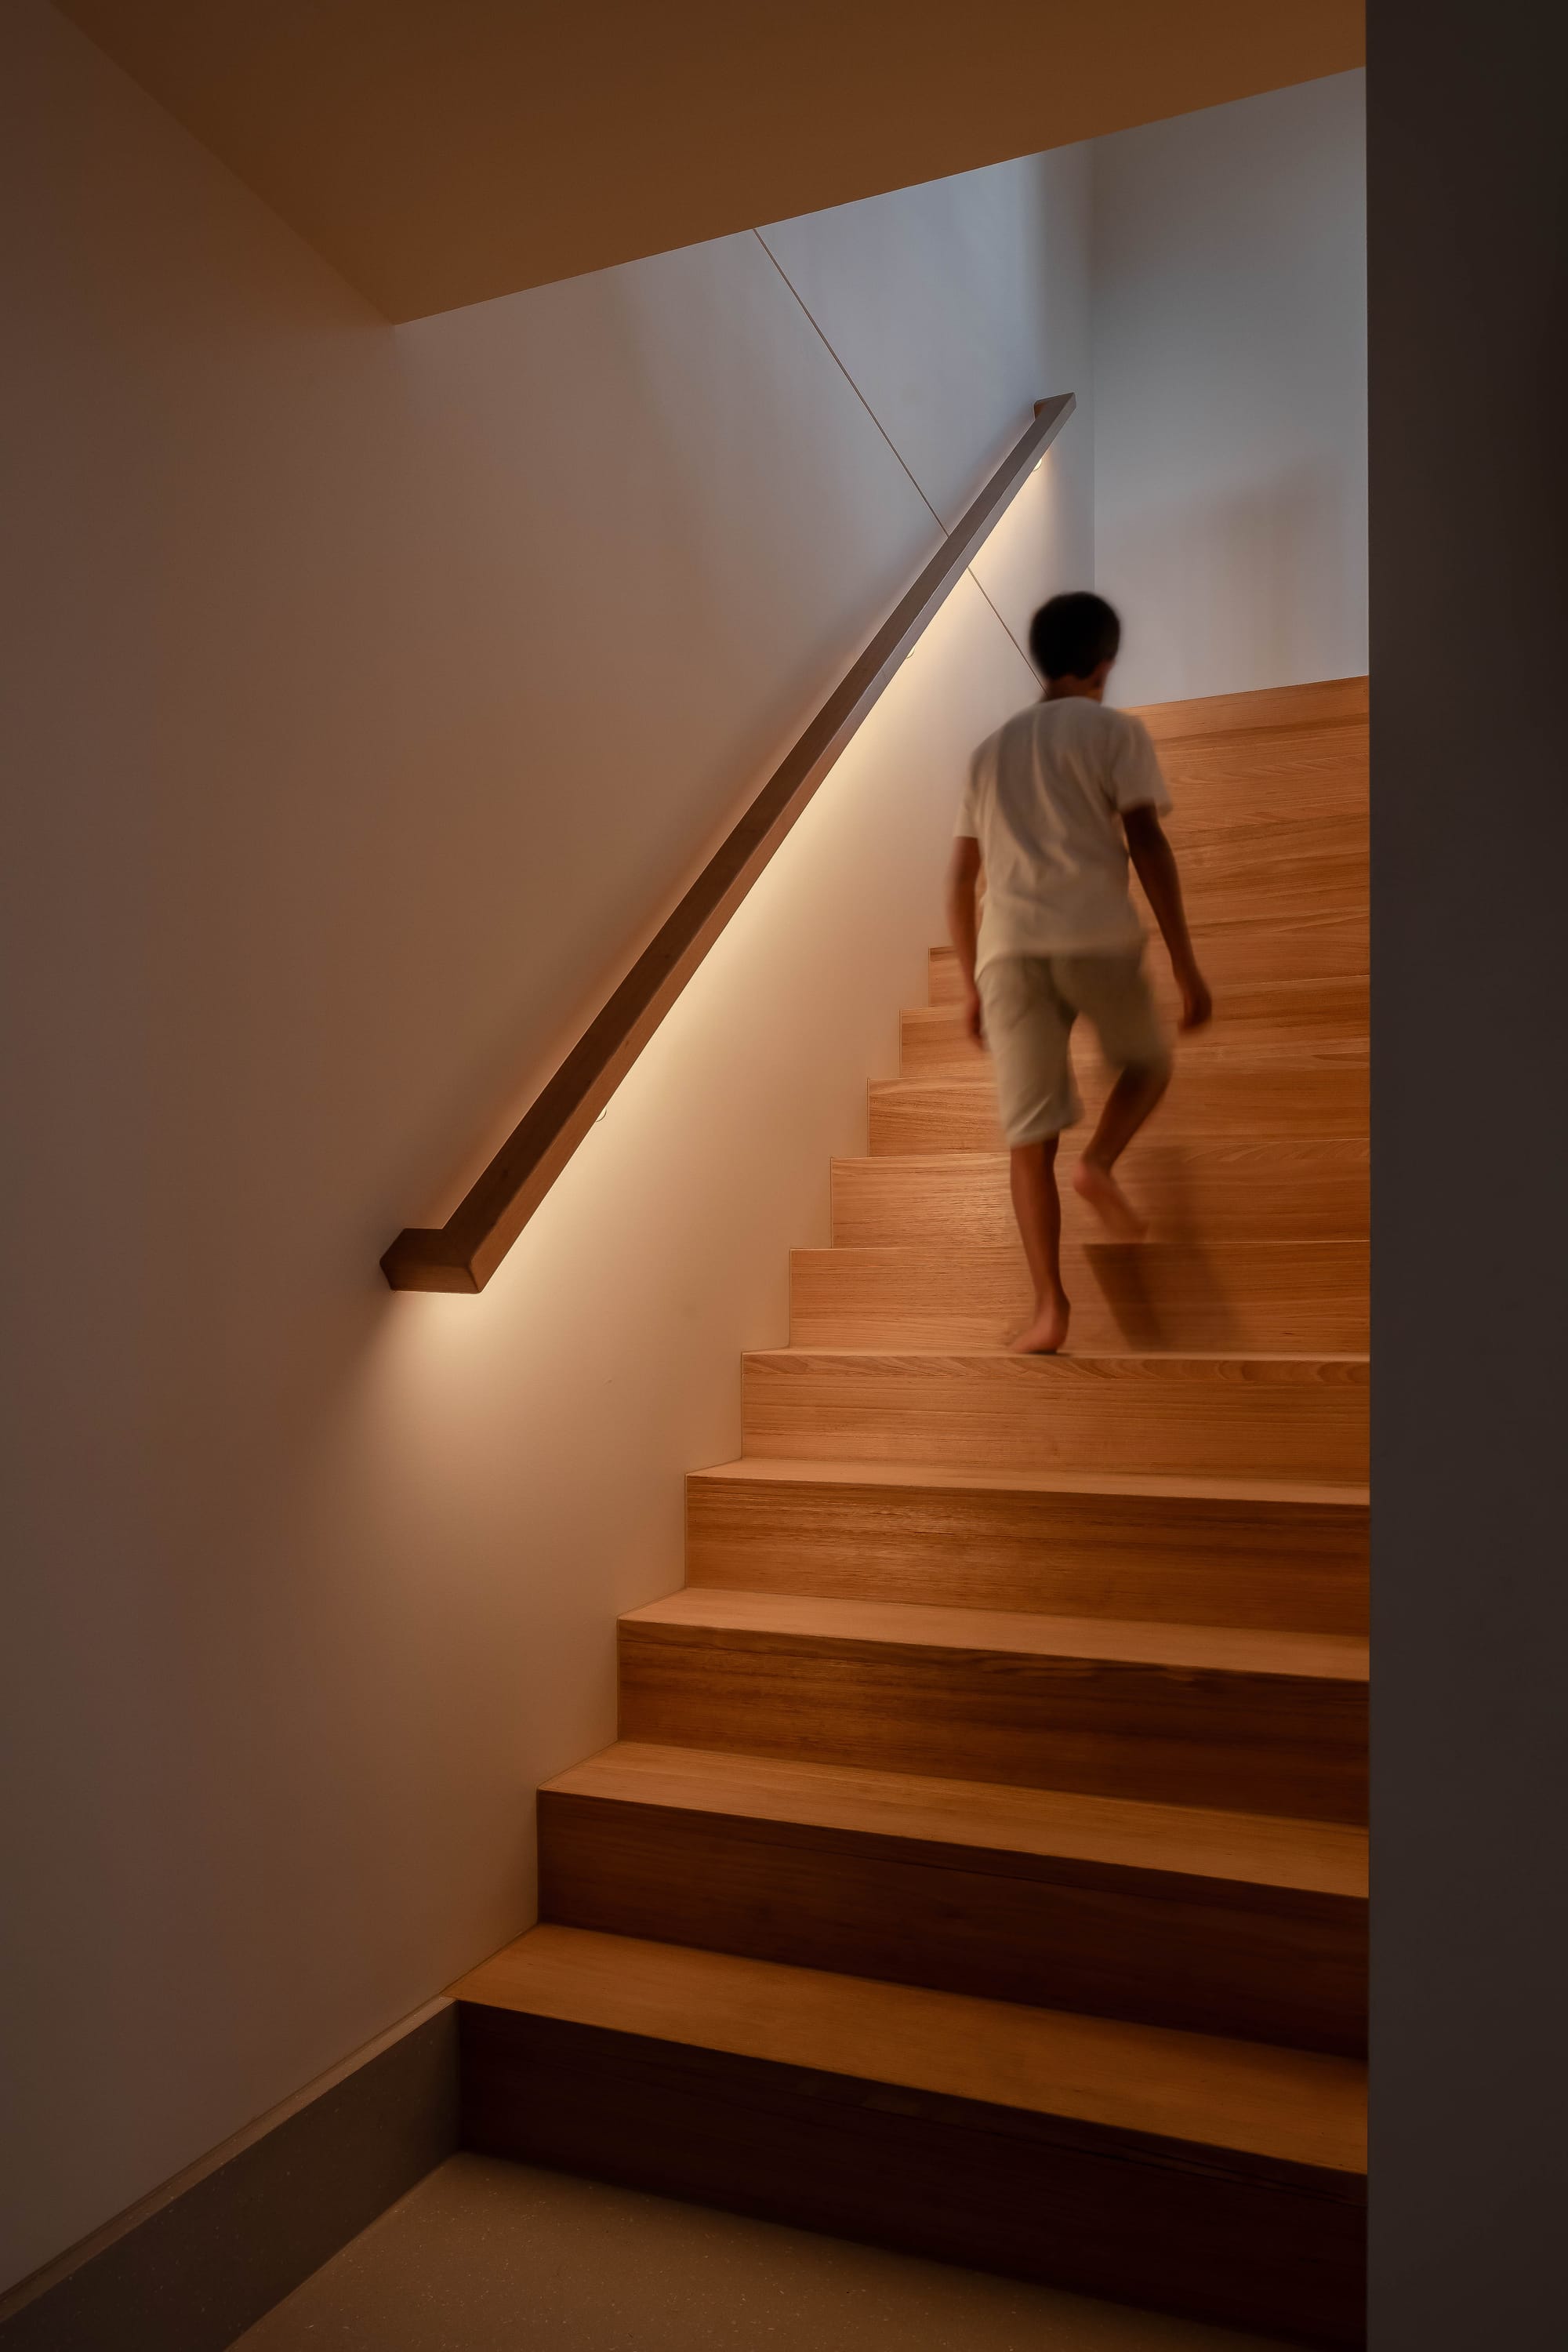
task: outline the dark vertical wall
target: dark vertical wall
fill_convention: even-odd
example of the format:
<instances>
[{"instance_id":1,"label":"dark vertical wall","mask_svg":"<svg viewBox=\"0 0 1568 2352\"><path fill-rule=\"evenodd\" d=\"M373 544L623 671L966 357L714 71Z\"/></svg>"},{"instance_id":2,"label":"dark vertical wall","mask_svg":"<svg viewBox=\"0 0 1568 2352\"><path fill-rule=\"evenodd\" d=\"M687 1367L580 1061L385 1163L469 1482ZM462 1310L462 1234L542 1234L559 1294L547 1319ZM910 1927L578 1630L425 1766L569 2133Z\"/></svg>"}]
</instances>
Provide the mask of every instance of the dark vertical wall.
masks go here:
<instances>
[{"instance_id":1,"label":"dark vertical wall","mask_svg":"<svg viewBox=\"0 0 1568 2352\"><path fill-rule=\"evenodd\" d=\"M1373 2352L1557 2352L1568 2339L1568 2176L1564 2015L1568 2009L1568 507L1563 497L1568 402L1568 14L1536 0L1369 0L1369 150L1374 1013L1374 2088L1373 2331Z\"/></svg>"}]
</instances>

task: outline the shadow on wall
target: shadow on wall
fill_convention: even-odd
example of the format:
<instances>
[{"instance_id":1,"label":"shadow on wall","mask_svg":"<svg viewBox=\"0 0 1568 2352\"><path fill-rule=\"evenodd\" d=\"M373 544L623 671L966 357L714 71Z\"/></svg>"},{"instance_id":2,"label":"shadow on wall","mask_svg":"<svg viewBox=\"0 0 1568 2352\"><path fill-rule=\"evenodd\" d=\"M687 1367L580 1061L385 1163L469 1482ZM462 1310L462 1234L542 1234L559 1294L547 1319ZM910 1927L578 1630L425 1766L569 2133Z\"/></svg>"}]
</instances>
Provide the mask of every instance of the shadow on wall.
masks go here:
<instances>
[{"instance_id":1,"label":"shadow on wall","mask_svg":"<svg viewBox=\"0 0 1568 2352\"><path fill-rule=\"evenodd\" d=\"M1348 572L1338 505L1341 485L1324 464L1306 463L1227 492L1211 491L1140 511L1135 560L1119 564L1113 549L1101 556L1100 577L1104 591L1122 610L1128 631L1126 659L1115 683L1119 701L1168 698L1170 679L1197 671L1211 692L1245 689L1259 677L1295 679L1315 676L1324 611L1347 606L1363 593Z\"/></svg>"}]
</instances>

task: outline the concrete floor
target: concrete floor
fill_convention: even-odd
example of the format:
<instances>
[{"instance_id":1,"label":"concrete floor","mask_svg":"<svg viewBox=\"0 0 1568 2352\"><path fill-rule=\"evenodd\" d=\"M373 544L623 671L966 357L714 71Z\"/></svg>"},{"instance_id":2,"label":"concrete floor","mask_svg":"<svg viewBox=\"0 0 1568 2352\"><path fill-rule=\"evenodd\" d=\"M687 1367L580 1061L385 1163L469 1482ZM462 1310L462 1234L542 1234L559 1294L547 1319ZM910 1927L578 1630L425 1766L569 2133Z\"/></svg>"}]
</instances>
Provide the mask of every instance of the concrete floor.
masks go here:
<instances>
[{"instance_id":1,"label":"concrete floor","mask_svg":"<svg viewBox=\"0 0 1568 2352\"><path fill-rule=\"evenodd\" d=\"M238 2340L245 2352L1284 2352L1260 2338L1163 2318L509 2163L466 2155L450 2159Z\"/></svg>"}]
</instances>

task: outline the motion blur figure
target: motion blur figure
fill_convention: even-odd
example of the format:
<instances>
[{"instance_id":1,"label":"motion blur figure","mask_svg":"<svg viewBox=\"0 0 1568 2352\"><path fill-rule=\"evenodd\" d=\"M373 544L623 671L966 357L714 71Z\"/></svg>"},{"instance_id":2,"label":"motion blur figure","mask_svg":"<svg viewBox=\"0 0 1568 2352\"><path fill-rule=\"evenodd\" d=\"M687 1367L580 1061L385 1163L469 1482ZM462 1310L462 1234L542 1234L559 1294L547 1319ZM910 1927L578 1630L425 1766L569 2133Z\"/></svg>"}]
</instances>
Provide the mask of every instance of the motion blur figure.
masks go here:
<instances>
[{"instance_id":1,"label":"motion blur figure","mask_svg":"<svg viewBox=\"0 0 1568 2352\"><path fill-rule=\"evenodd\" d=\"M1066 1344L1070 1311L1060 1273L1060 1203L1055 1167L1059 1134L1082 1116L1071 1073L1070 1032L1080 1013L1091 1024L1115 1081L1072 1181L1115 1240L1138 1241L1145 1229L1113 1175L1119 1158L1157 1106L1170 1080L1173 1055L1143 971L1143 932L1129 890L1129 867L1136 871L1172 959L1184 1030L1207 1023L1213 1007L1188 935L1176 863L1160 821L1172 803L1151 738L1139 719L1104 706L1104 690L1121 642L1119 615L1101 597L1082 591L1052 598L1033 616L1029 648L1047 685L1042 699L1012 718L975 751L958 820L947 885L948 926L961 971L968 1029L993 1055L1015 1209L1036 1292L1033 1318L1011 1344L1017 1352L1057 1352ZM984 911L977 916L977 884L984 872Z\"/></svg>"}]
</instances>

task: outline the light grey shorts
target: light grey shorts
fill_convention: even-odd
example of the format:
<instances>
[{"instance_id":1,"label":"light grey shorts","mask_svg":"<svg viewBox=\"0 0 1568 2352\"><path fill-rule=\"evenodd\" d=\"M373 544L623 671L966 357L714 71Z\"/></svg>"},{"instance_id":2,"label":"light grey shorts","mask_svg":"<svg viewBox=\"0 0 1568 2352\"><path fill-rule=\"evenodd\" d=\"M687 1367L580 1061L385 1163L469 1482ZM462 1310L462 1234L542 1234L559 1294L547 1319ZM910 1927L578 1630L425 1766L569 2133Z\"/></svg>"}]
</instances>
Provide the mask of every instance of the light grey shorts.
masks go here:
<instances>
[{"instance_id":1,"label":"light grey shorts","mask_svg":"<svg viewBox=\"0 0 1568 2352\"><path fill-rule=\"evenodd\" d=\"M1171 1048L1151 994L1140 950L1127 953L1002 957L986 963L976 978L984 1009L985 1040L994 1062L1003 1135L1009 1147L1024 1146L1057 1134L1081 1118L1081 1106L1073 1081L1069 1040L1074 1023L1081 1013L1095 1031L1105 1060L1117 1073L1130 1067L1169 1072Z\"/></svg>"}]
</instances>

